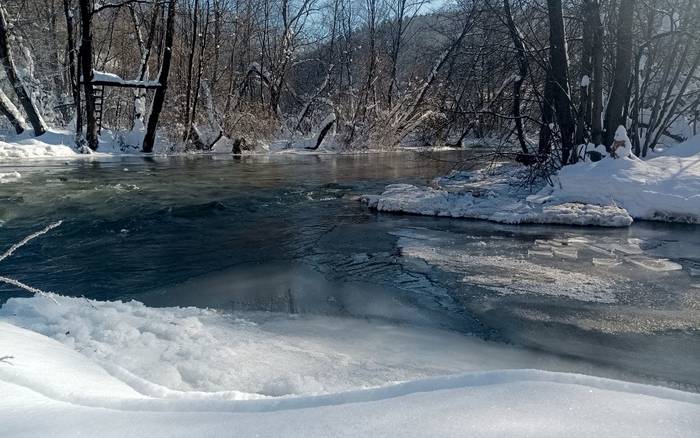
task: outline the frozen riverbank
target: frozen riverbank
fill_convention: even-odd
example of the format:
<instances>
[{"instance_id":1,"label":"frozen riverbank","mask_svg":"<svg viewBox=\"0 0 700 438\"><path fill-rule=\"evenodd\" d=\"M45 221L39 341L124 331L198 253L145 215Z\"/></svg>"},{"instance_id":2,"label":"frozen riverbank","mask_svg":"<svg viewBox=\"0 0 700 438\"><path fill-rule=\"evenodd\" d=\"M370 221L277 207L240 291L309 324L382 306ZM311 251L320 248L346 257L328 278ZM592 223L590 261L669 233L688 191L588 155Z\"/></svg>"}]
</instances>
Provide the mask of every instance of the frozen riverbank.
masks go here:
<instances>
[{"instance_id":1,"label":"frozen riverbank","mask_svg":"<svg viewBox=\"0 0 700 438\"><path fill-rule=\"evenodd\" d=\"M634 219L695 223L700 222L700 138L694 138L662 154L643 161L637 158L605 159L595 163L583 162L563 168L553 179L552 185L539 185L529 186L525 183L527 170L514 165L501 165L494 168L472 172L454 172L445 177L435 179L431 188L404 184L387 186L384 192L378 195L366 195L362 198L370 207L379 211L463 218L483 219L507 224L532 223L586 225L618 227L630 225Z\"/></svg>"},{"instance_id":2,"label":"frozen riverbank","mask_svg":"<svg viewBox=\"0 0 700 438\"><path fill-rule=\"evenodd\" d=\"M74 436L82 434L97 436L215 436L235 430L242 436L465 436L589 436L594 435L693 436L700 424L700 398L697 394L575 374L530 370L490 370L491 366L524 365L528 358L518 351L478 342L457 348L450 335L359 322L339 326L318 321L288 320L280 325L278 334L269 324L227 320L208 311L193 309L151 309L135 304L106 303L59 297L59 305L40 297L13 300L4 306L0 322L0 351L5 358L0 362L0 416L4 436ZM283 373L300 372L308 376L296 380L311 394L319 393L314 378L324 378L324 370L337 377L361 362L367 347L385 350L385 355L371 354L378 362L397 360L391 369L367 362L345 377L376 375L383 383L367 381L343 388L337 385L324 395L278 396L247 392L260 377L275 386L275 364L283 364ZM183 369L195 381L226 374L241 377L239 382L218 382L219 387L189 387L161 379L175 374L160 368ZM212 374L223 356L237 359ZM335 353L329 355L320 338L332 342ZM442 366L420 368L420 362L431 360ZM191 346L207 347L207 354L198 354ZM414 369L402 377L394 372ZM20 326L51 335L53 339Z\"/></svg>"}]
</instances>

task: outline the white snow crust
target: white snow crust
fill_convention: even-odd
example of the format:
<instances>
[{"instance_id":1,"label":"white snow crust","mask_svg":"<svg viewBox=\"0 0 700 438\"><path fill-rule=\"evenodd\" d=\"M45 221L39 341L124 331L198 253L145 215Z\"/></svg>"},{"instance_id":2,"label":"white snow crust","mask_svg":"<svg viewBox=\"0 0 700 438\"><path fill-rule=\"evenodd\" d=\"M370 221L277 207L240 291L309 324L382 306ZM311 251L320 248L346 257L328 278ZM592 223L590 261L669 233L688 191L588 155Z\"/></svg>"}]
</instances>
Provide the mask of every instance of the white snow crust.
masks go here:
<instances>
[{"instance_id":1,"label":"white snow crust","mask_svg":"<svg viewBox=\"0 0 700 438\"><path fill-rule=\"evenodd\" d=\"M44 297L9 300L0 313L0 419L4 436L130 436L134 437L213 436L291 436L308 437L367 436L449 437L474 436L693 436L700 425L700 395L674 390L576 374L533 370L492 370L493 365L537 365L523 352L479 341L457 344L458 335L431 329L414 329L377 323L326 318L298 319L271 317L256 322L195 308L151 309L139 303L102 302L56 296L58 304ZM274 380L301 371L295 381L302 395L289 395L289 383ZM267 393L246 392L262 388ZM266 379L271 386L259 386Z\"/></svg>"},{"instance_id":2,"label":"white snow crust","mask_svg":"<svg viewBox=\"0 0 700 438\"><path fill-rule=\"evenodd\" d=\"M700 426L700 395L676 390L575 374L541 371L532 369L480 371L416 379L373 388L360 388L327 394L275 397L239 392L175 391L153 384L149 387L120 365L161 354L170 355L171 363L178 363L178 355L188 351L187 343L212 335L208 311L189 309L149 309L133 303L106 303L59 297L58 305L44 298L16 299L4 307L0 326L0 421L3 437L55 436L146 437L237 436L343 437L368 436L378 437L549 436L634 436L693 437ZM244 347L239 362L228 369L229 374L270 367L295 368L298 364L288 359L298 356L321 357L326 353L316 345L303 343L309 333L291 330L287 324L284 332L253 339L238 339L247 332L229 321L235 330L229 331L230 353L236 352L246 340L257 346L257 362L247 358ZM402 336L416 337L423 356L441 360L437 350L410 330ZM391 335L381 345L389 357L410 342L395 344ZM323 325L343 347L346 326ZM215 363L222 352L211 348L197 353ZM85 331L69 341L70 333L61 339L58 332L68 327ZM365 327L367 339L357 339L357 345L376 342L370 335L381 327ZM286 363L265 347L268 342L285 351ZM326 363L355 360L355 356L325 358ZM41 328L59 341L19 326ZM114 349L110 360L99 360L108 345ZM106 319L117 325L110 331L98 322ZM488 350L471 351L479 362ZM396 366L411 367L409 354ZM251 324L248 330L265 330ZM129 342L140 346L130 351ZM131 337L128 344L118 338ZM363 372L373 371L367 363ZM95 342L81 343L87 337ZM152 319L151 333L146 329ZM441 338L429 336L434 343Z\"/></svg>"}]
</instances>

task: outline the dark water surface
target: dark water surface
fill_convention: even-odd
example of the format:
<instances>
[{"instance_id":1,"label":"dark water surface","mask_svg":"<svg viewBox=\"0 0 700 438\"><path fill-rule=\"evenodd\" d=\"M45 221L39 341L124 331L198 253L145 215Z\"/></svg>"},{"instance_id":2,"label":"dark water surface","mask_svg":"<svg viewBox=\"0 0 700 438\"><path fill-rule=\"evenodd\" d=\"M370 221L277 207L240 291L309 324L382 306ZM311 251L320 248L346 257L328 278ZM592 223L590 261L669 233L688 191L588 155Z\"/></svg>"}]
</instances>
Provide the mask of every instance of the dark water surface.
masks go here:
<instances>
[{"instance_id":1,"label":"dark water surface","mask_svg":"<svg viewBox=\"0 0 700 438\"><path fill-rule=\"evenodd\" d=\"M478 221L377 214L366 209L357 199L360 194L380 192L387 183L426 183L468 157L458 151L426 155L404 153L333 156L138 158L66 162L56 161L0 167L0 172L18 170L23 177L17 182L0 185L0 248L4 248L51 222L62 219L64 224L0 264L0 273L48 291L103 300L136 299L152 306L206 306L229 310L261 310L382 318L404 324L436 326L575 358L627 374L629 378L696 390L700 387L700 227L639 222L627 230L545 226L508 226ZM0 284L0 303L11 296L24 296L22 291Z\"/></svg>"}]
</instances>

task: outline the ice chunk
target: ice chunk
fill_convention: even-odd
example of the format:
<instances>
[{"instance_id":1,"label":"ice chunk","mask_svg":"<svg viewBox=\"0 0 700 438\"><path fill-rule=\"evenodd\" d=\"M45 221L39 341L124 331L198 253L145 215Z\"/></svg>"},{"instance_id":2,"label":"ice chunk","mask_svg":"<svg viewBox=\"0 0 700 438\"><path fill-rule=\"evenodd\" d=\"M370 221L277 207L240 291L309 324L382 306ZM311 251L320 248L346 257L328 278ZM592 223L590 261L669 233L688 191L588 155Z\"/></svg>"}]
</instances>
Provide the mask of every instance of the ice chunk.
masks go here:
<instances>
[{"instance_id":1,"label":"ice chunk","mask_svg":"<svg viewBox=\"0 0 700 438\"><path fill-rule=\"evenodd\" d=\"M528 250L528 256L549 257L553 257L553 255L552 251L541 250L537 250L531 249L532 250Z\"/></svg>"},{"instance_id":2,"label":"ice chunk","mask_svg":"<svg viewBox=\"0 0 700 438\"><path fill-rule=\"evenodd\" d=\"M578 257L578 251L574 249L559 248L555 248L554 247L553 252L555 256L570 259L577 259Z\"/></svg>"},{"instance_id":3,"label":"ice chunk","mask_svg":"<svg viewBox=\"0 0 700 438\"><path fill-rule=\"evenodd\" d=\"M622 263L620 260L613 258L592 258L592 263L597 266L612 267L620 265Z\"/></svg>"},{"instance_id":4,"label":"ice chunk","mask_svg":"<svg viewBox=\"0 0 700 438\"><path fill-rule=\"evenodd\" d=\"M631 257L626 259L631 263L649 270L657 272L673 271L682 270L682 266L679 264L671 261L667 259L655 259L643 257Z\"/></svg>"}]
</instances>

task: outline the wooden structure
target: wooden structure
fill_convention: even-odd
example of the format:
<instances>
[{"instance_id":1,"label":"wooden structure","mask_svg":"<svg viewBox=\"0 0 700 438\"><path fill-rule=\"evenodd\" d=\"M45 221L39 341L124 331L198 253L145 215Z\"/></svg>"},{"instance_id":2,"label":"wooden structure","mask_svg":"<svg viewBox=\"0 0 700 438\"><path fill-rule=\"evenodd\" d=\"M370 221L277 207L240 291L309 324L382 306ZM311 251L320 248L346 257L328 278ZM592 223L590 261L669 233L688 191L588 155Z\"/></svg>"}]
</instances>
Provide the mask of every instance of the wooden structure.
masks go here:
<instances>
[{"instance_id":1,"label":"wooden structure","mask_svg":"<svg viewBox=\"0 0 700 438\"><path fill-rule=\"evenodd\" d=\"M95 115L99 134L101 134L102 124L102 118L104 110L105 91L105 87L111 87L137 89L154 90L160 88L161 84L155 81L125 80L116 75L99 72L93 72L93 77L91 81L93 88L93 99L95 106Z\"/></svg>"}]
</instances>

